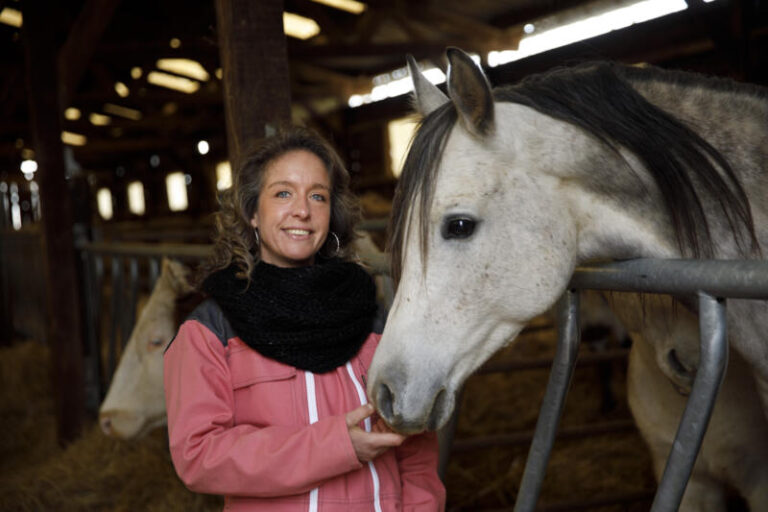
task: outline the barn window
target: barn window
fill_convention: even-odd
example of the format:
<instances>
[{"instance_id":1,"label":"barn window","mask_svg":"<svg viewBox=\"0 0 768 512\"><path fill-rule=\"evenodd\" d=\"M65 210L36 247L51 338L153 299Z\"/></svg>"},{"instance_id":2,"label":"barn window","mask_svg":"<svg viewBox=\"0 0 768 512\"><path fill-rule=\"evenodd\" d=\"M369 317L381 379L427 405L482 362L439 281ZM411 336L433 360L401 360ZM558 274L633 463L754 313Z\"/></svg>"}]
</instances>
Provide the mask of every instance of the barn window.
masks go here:
<instances>
[{"instance_id":1,"label":"barn window","mask_svg":"<svg viewBox=\"0 0 768 512\"><path fill-rule=\"evenodd\" d=\"M404 159L409 147L411 139L416 128L416 120L412 117L405 117L389 121L387 127L389 146L390 169L392 174L396 178L400 176Z\"/></svg>"},{"instance_id":2,"label":"barn window","mask_svg":"<svg viewBox=\"0 0 768 512\"><path fill-rule=\"evenodd\" d=\"M113 200L111 192L108 188L102 188L97 191L97 205L98 211L103 220L110 220L113 216Z\"/></svg>"},{"instance_id":3,"label":"barn window","mask_svg":"<svg viewBox=\"0 0 768 512\"><path fill-rule=\"evenodd\" d=\"M181 211L186 210L188 206L187 189L187 185L186 178L183 172L179 171L168 174L166 177L166 187L169 209L172 211Z\"/></svg>"},{"instance_id":4,"label":"barn window","mask_svg":"<svg viewBox=\"0 0 768 512\"><path fill-rule=\"evenodd\" d=\"M217 164L216 169L216 186L219 191L227 189L232 186L232 176L231 165L229 161L224 161Z\"/></svg>"},{"instance_id":5,"label":"barn window","mask_svg":"<svg viewBox=\"0 0 768 512\"><path fill-rule=\"evenodd\" d=\"M133 181L127 185L128 202L129 210L136 215L143 215L145 212L145 206L144 185L139 181Z\"/></svg>"}]
</instances>

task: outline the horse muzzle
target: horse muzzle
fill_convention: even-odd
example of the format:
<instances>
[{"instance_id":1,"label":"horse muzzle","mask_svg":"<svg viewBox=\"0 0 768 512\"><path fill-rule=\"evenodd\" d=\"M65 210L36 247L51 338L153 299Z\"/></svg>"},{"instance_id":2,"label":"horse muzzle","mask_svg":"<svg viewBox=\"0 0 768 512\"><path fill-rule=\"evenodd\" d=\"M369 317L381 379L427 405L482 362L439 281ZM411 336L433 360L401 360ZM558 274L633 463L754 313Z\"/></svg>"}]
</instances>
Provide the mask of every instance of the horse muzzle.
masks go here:
<instances>
[{"instance_id":1,"label":"horse muzzle","mask_svg":"<svg viewBox=\"0 0 768 512\"><path fill-rule=\"evenodd\" d=\"M442 427L449 419L453 410L455 402L455 392L447 389L444 385L437 383L430 385L417 382L409 383L401 371L389 371L383 370L372 384L370 390L371 399L382 419L394 430L403 434L413 434L428 430L436 430Z\"/></svg>"}]
</instances>

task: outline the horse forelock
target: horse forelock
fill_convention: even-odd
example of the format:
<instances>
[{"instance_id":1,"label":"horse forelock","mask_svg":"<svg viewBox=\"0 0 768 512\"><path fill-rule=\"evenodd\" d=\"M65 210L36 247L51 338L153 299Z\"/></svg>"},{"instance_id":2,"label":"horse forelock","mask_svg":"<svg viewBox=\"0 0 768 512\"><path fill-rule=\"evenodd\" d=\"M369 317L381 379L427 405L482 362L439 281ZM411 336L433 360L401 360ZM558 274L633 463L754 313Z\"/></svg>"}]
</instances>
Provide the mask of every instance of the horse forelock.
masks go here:
<instances>
[{"instance_id":1,"label":"horse forelock","mask_svg":"<svg viewBox=\"0 0 768 512\"><path fill-rule=\"evenodd\" d=\"M572 124L595 136L614 152L624 147L637 156L656 183L668 211L681 253L695 257L712 257L716 251L702 202L705 197L719 203L723 216L731 227L737 247L744 253L760 252L747 196L732 167L725 157L703 138L672 115L648 102L632 85L632 81L648 80L734 92L743 88L734 83L687 73L665 71L655 68L634 68L612 63L590 63L570 68L558 68L547 73L529 76L517 84L496 88L493 93L496 101L523 104L543 114ZM759 95L756 87L743 87L744 94Z\"/></svg>"},{"instance_id":2,"label":"horse forelock","mask_svg":"<svg viewBox=\"0 0 768 512\"><path fill-rule=\"evenodd\" d=\"M405 256L405 240L409 227L412 223L417 230L422 256L422 266L426 265L428 242L429 219L435 186L442 156L449 133L455 125L458 118L457 111L451 102L447 102L422 119L413 138L409 152L406 158L393 201L389 230L389 245L388 250L390 258L391 275L396 288L400 279ZM412 215L415 206L418 206L418 219Z\"/></svg>"}]
</instances>

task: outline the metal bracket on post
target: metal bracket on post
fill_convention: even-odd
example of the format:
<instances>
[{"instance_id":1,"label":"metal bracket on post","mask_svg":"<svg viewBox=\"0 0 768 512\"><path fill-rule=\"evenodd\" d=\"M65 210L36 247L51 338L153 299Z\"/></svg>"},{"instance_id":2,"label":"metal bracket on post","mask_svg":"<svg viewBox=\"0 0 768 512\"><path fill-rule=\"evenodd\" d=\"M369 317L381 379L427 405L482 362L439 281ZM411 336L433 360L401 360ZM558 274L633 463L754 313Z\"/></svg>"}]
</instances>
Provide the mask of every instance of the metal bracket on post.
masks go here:
<instances>
[{"instance_id":1,"label":"metal bracket on post","mask_svg":"<svg viewBox=\"0 0 768 512\"><path fill-rule=\"evenodd\" d=\"M559 305L558 332L558 343L544 399L540 411L532 443L528 455L525 468L515 506L514 512L533 512L536 506L560 419L577 357L580 333L579 328L579 290L567 290L563 296Z\"/></svg>"},{"instance_id":2,"label":"metal bracket on post","mask_svg":"<svg viewBox=\"0 0 768 512\"><path fill-rule=\"evenodd\" d=\"M688 400L660 483L650 512L674 512L678 510L687 484L704 437L720 386L724 377L728 359L728 350L725 301L700 292L699 299L700 344L700 361L691 393Z\"/></svg>"}]
</instances>

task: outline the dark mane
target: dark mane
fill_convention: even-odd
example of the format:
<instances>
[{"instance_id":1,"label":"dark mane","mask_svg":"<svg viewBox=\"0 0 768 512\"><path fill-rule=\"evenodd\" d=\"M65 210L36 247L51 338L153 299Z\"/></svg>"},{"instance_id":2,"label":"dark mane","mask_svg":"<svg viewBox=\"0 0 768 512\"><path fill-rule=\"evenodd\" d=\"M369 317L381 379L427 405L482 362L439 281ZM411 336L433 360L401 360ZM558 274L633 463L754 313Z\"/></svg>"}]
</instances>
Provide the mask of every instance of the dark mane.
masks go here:
<instances>
[{"instance_id":1,"label":"dark mane","mask_svg":"<svg viewBox=\"0 0 768 512\"><path fill-rule=\"evenodd\" d=\"M674 229L681 254L688 257L714 257L715 251L708 221L702 203L704 197L715 199L732 230L737 245L742 252L760 251L747 197L730 163L709 143L670 114L651 104L633 88L627 80L657 80L686 85L698 85L715 90L740 91L763 98L768 97L763 89L740 85L728 80L707 78L688 73L664 71L654 68L634 68L611 63L592 63L572 68L557 69L544 74L532 75L515 85L496 88L494 94L496 102L513 102L528 106L546 115L575 125L594 135L613 150L623 147L635 154L657 183ZM427 221L441 156L447 136L458 118L453 104L449 102L427 116L416 134L405 162L393 205L393 215L390 227L390 253L393 279L398 283L402 263L407 215L416 197L420 197L421 215L419 221L422 251L426 260Z\"/></svg>"},{"instance_id":2,"label":"dark mane","mask_svg":"<svg viewBox=\"0 0 768 512\"><path fill-rule=\"evenodd\" d=\"M713 89L722 89L733 82L710 79L687 73L665 71L655 68L634 68L613 63L592 63L569 69L558 69L543 75L533 75L513 86L494 90L496 100L523 104L551 117L576 125L597 137L614 150L624 147L636 155L654 179L661 193L675 232L679 249L683 255L697 258L714 256L715 252L708 221L702 205L702 193L716 199L733 232L738 247L743 251L757 250L758 245L747 197L730 164L713 146L670 114L651 104L636 91L625 78L677 82L685 85L704 84ZM701 185L697 190L695 182Z\"/></svg>"},{"instance_id":3,"label":"dark mane","mask_svg":"<svg viewBox=\"0 0 768 512\"><path fill-rule=\"evenodd\" d=\"M427 249L428 213L431 205L440 161L448 135L457 120L457 113L452 103L448 102L431 113L422 120L412 141L411 146L405 161L392 204L392 214L389 225L388 248L392 278L396 288L400 278L404 255L404 240L407 229L408 216L418 196L421 215L419 219L410 219L418 222L422 253L426 259Z\"/></svg>"}]
</instances>

